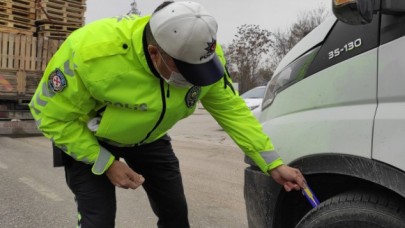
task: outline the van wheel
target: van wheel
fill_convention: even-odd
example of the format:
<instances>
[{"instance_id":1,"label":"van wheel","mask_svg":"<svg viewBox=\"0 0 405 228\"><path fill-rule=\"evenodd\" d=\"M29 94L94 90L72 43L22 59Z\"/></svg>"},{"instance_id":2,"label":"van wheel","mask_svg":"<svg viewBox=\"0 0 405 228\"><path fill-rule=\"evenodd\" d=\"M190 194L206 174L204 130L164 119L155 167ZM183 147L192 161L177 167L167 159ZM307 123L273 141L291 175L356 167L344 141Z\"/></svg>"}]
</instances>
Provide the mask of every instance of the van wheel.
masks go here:
<instances>
[{"instance_id":1,"label":"van wheel","mask_svg":"<svg viewBox=\"0 0 405 228\"><path fill-rule=\"evenodd\" d=\"M390 196L386 193L382 193L359 191L357 190L343 193L327 200L307 213L296 226L296 228L379 228L405 228L405 206L403 198Z\"/></svg>"}]
</instances>

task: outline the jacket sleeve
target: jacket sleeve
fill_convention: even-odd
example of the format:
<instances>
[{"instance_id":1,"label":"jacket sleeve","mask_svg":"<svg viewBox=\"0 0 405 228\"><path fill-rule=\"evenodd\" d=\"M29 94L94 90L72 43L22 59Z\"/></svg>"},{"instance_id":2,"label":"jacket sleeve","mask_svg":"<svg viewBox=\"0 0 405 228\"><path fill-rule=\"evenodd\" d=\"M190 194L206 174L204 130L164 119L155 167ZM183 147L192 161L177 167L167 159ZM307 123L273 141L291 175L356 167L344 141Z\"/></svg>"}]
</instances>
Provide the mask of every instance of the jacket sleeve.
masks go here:
<instances>
[{"instance_id":1,"label":"jacket sleeve","mask_svg":"<svg viewBox=\"0 0 405 228\"><path fill-rule=\"evenodd\" d=\"M262 130L261 126L241 97L233 92L231 86L225 86L226 76L224 78L212 86L206 95L201 100L204 107L214 118L248 157L253 160L258 167L267 175L268 171L277 167L283 164L282 160L274 150L274 147L269 138Z\"/></svg>"},{"instance_id":2,"label":"jacket sleeve","mask_svg":"<svg viewBox=\"0 0 405 228\"><path fill-rule=\"evenodd\" d=\"M87 121L86 116L94 110L98 103L91 96L81 78L87 73L81 67L80 54L75 52L71 46L71 41L67 39L52 58L47 67L35 93L29 105L38 127L46 137L50 139L60 148L73 158L84 163L93 164L92 172L98 175L105 172L114 160L114 156L108 151L99 145L94 135L87 127Z\"/></svg>"},{"instance_id":3,"label":"jacket sleeve","mask_svg":"<svg viewBox=\"0 0 405 228\"><path fill-rule=\"evenodd\" d=\"M226 72L223 78L212 86L204 97L202 97L201 101L204 107L214 118L233 140L252 161L267 175L269 170L273 169L283 164L283 162L279 155L274 151L274 147L270 139L263 131L261 125L249 109L244 101L232 87L232 82L227 72ZM217 49L217 53L223 63L225 62L220 47Z\"/></svg>"}]
</instances>

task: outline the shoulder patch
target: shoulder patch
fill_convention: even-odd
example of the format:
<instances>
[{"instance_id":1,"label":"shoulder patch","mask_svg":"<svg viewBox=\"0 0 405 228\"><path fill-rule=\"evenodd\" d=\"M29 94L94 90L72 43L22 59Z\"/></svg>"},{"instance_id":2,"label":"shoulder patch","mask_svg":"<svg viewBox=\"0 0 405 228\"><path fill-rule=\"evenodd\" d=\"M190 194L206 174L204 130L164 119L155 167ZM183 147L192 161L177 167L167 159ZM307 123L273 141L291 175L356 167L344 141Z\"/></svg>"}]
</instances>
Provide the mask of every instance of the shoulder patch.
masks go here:
<instances>
[{"instance_id":1,"label":"shoulder patch","mask_svg":"<svg viewBox=\"0 0 405 228\"><path fill-rule=\"evenodd\" d=\"M185 98L185 102L187 107L190 108L194 107L197 102L201 92L201 87L197 86L192 86L187 93Z\"/></svg>"},{"instance_id":2,"label":"shoulder patch","mask_svg":"<svg viewBox=\"0 0 405 228\"><path fill-rule=\"evenodd\" d=\"M49 75L48 82L48 88L55 93L60 92L67 86L67 81L62 71L58 68L57 68Z\"/></svg>"}]
</instances>

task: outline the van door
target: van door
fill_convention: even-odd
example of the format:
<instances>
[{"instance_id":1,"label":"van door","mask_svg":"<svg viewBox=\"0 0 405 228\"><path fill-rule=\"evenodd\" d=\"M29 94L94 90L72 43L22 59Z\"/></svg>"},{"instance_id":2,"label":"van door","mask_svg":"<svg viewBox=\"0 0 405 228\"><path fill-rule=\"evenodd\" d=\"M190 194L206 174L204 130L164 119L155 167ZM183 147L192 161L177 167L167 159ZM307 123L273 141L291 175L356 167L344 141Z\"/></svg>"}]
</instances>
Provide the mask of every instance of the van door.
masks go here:
<instances>
[{"instance_id":1,"label":"van door","mask_svg":"<svg viewBox=\"0 0 405 228\"><path fill-rule=\"evenodd\" d=\"M379 13L375 13L372 23L358 26L350 25L338 21L332 29L324 42L320 47L308 68L302 66L298 64L305 55L288 65L281 71L279 76L281 84L283 78L302 78L302 79L282 90L278 91L272 104L263 110L260 118L265 132L270 136L277 150L282 154L283 160L287 163L300 157L317 154L330 153L350 154L365 157L371 159L373 126L377 103L377 64L379 37ZM299 77L290 74L299 74L305 76Z\"/></svg>"},{"instance_id":2,"label":"van door","mask_svg":"<svg viewBox=\"0 0 405 228\"><path fill-rule=\"evenodd\" d=\"M405 171L405 15L382 15L381 22L380 40L381 44L378 55L378 106L375 120L372 157L376 159L401 169Z\"/></svg>"}]
</instances>

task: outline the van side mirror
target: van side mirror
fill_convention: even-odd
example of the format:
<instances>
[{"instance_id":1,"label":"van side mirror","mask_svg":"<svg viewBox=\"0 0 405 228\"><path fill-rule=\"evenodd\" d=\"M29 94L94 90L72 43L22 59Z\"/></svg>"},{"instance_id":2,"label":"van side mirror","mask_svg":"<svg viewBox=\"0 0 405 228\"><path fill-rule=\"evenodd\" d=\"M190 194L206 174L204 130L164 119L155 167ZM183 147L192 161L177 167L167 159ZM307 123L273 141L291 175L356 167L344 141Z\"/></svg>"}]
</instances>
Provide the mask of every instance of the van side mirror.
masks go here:
<instances>
[{"instance_id":1,"label":"van side mirror","mask_svg":"<svg viewBox=\"0 0 405 228\"><path fill-rule=\"evenodd\" d=\"M332 0L332 9L335 16L341 21L353 25L366 24L371 22L373 17L373 13L375 2L375 0Z\"/></svg>"}]
</instances>

